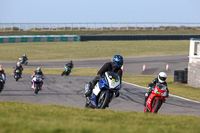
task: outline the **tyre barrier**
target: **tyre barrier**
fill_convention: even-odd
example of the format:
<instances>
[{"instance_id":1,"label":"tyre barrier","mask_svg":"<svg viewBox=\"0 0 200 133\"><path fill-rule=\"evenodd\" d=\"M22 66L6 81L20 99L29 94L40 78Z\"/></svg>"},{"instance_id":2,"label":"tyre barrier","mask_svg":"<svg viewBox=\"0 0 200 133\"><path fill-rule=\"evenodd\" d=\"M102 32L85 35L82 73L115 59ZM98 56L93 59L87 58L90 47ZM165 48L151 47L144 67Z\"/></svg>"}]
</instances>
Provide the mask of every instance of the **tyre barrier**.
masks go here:
<instances>
[{"instance_id":1,"label":"tyre barrier","mask_svg":"<svg viewBox=\"0 0 200 133\"><path fill-rule=\"evenodd\" d=\"M187 83L188 72L188 68L185 68L185 70L175 70L174 73L174 82L183 83Z\"/></svg>"},{"instance_id":2,"label":"tyre barrier","mask_svg":"<svg viewBox=\"0 0 200 133\"><path fill-rule=\"evenodd\" d=\"M80 41L80 36L76 35L31 35L27 36L0 36L0 43L9 43L24 42L61 42L76 41Z\"/></svg>"},{"instance_id":3,"label":"tyre barrier","mask_svg":"<svg viewBox=\"0 0 200 133\"><path fill-rule=\"evenodd\" d=\"M200 38L200 35L81 35L80 37L80 41L92 41L109 40L113 40L111 41L116 40L190 40L190 38Z\"/></svg>"}]
</instances>

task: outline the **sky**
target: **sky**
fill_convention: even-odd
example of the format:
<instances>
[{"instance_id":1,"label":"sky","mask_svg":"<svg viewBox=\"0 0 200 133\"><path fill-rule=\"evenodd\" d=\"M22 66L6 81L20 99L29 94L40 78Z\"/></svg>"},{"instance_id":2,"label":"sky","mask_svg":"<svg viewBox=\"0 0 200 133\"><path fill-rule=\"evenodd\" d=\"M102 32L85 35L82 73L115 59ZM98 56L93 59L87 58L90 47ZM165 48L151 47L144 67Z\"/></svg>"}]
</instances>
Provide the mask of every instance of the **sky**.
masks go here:
<instances>
[{"instance_id":1,"label":"sky","mask_svg":"<svg viewBox=\"0 0 200 133\"><path fill-rule=\"evenodd\" d=\"M0 0L0 23L59 23L82 22L180 22L187 23L189 22L200 23L200 0Z\"/></svg>"}]
</instances>

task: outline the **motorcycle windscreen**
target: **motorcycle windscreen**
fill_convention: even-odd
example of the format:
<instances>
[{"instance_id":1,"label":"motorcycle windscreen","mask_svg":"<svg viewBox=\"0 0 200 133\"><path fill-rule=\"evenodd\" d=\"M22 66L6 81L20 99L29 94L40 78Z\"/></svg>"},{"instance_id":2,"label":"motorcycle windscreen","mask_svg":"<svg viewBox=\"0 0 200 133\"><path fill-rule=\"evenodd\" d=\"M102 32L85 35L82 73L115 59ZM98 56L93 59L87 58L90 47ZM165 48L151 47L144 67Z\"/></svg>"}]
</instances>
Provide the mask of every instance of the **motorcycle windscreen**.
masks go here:
<instances>
[{"instance_id":1,"label":"motorcycle windscreen","mask_svg":"<svg viewBox=\"0 0 200 133\"><path fill-rule=\"evenodd\" d=\"M158 95L159 96L167 96L167 89L166 85L158 83L157 83L154 90L154 93Z\"/></svg>"},{"instance_id":2,"label":"motorcycle windscreen","mask_svg":"<svg viewBox=\"0 0 200 133\"><path fill-rule=\"evenodd\" d=\"M106 72L105 74L107 79L108 85L109 83L109 88L113 89L119 86L120 84L120 79L119 75L115 74L117 73L111 72Z\"/></svg>"}]
</instances>

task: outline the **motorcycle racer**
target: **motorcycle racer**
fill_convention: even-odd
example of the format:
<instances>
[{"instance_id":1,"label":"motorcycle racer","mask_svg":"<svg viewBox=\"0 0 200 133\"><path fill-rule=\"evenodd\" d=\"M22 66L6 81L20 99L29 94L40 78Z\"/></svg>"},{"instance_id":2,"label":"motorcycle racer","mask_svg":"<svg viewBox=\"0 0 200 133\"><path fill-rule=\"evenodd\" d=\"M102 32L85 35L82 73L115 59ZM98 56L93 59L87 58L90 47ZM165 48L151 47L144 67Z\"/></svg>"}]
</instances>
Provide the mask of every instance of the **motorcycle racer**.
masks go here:
<instances>
[{"instance_id":1,"label":"motorcycle racer","mask_svg":"<svg viewBox=\"0 0 200 133\"><path fill-rule=\"evenodd\" d=\"M23 68L20 62L17 62L14 72L15 74L15 70L18 69L19 69L20 73L19 77L21 78L22 73L23 69Z\"/></svg>"},{"instance_id":2,"label":"motorcycle racer","mask_svg":"<svg viewBox=\"0 0 200 133\"><path fill-rule=\"evenodd\" d=\"M122 69L121 68L123 64L123 57L120 55L115 55L112 60L112 61L105 63L98 72L96 77L91 81L89 83L89 89L86 93L85 91L85 97L87 97L91 95L92 91L92 90L96 84L101 78L102 77L106 76L105 75L105 72L110 71L118 74L120 78L120 82L121 81L123 73ZM119 95L119 91L116 95L117 98Z\"/></svg>"},{"instance_id":3,"label":"motorcycle racer","mask_svg":"<svg viewBox=\"0 0 200 133\"><path fill-rule=\"evenodd\" d=\"M153 89L157 82L158 83L163 84L167 86L166 80L167 76L168 75L164 72L160 72L158 75L158 77L154 79L150 84L149 82L148 88L149 90L145 93L145 97L144 106L146 106L146 101L152 92L152 90L153 92L152 87ZM167 90L167 98L169 94L169 92L168 87L166 88Z\"/></svg>"},{"instance_id":4,"label":"motorcycle racer","mask_svg":"<svg viewBox=\"0 0 200 133\"><path fill-rule=\"evenodd\" d=\"M65 65L64 69L66 69L62 72L61 76L66 75L67 76L71 73L73 66L73 62L71 61L66 64Z\"/></svg>"},{"instance_id":5,"label":"motorcycle racer","mask_svg":"<svg viewBox=\"0 0 200 133\"><path fill-rule=\"evenodd\" d=\"M72 60L66 64L64 65L72 69L73 68L73 64Z\"/></svg>"},{"instance_id":6,"label":"motorcycle racer","mask_svg":"<svg viewBox=\"0 0 200 133\"><path fill-rule=\"evenodd\" d=\"M22 57L23 61L22 63L23 63L27 60L29 59L27 57L25 53Z\"/></svg>"},{"instance_id":7,"label":"motorcycle racer","mask_svg":"<svg viewBox=\"0 0 200 133\"><path fill-rule=\"evenodd\" d=\"M2 75L4 83L5 84L6 79L6 75L4 70L1 64L0 65L0 74Z\"/></svg>"},{"instance_id":8,"label":"motorcycle racer","mask_svg":"<svg viewBox=\"0 0 200 133\"><path fill-rule=\"evenodd\" d=\"M33 73L31 77L32 78L31 83L32 81L32 88L34 88L33 76L34 77L36 75L41 75L43 79L45 78L43 72L42 72L40 67L38 67ZM43 82L42 83L43 85Z\"/></svg>"}]
</instances>

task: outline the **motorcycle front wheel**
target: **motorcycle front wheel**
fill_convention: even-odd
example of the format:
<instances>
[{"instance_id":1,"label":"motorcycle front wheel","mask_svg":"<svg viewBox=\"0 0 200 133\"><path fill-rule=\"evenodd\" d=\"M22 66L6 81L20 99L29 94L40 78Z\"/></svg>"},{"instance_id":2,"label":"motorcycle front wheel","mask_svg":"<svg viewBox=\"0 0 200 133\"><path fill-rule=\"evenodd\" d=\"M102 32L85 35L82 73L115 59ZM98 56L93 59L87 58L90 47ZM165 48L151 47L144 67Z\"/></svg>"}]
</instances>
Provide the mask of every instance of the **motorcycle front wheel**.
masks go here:
<instances>
[{"instance_id":1,"label":"motorcycle front wheel","mask_svg":"<svg viewBox=\"0 0 200 133\"><path fill-rule=\"evenodd\" d=\"M38 94L39 87L37 87L39 86L35 87L34 93L37 94Z\"/></svg>"},{"instance_id":2,"label":"motorcycle front wheel","mask_svg":"<svg viewBox=\"0 0 200 133\"><path fill-rule=\"evenodd\" d=\"M109 93L107 93L104 91L103 90L100 94L98 101L97 105L98 103L98 108L101 109L106 109L104 108L108 107L109 101L110 101L110 97Z\"/></svg>"},{"instance_id":3,"label":"motorcycle front wheel","mask_svg":"<svg viewBox=\"0 0 200 133\"><path fill-rule=\"evenodd\" d=\"M65 72L64 70L61 75L62 77L65 73Z\"/></svg>"},{"instance_id":4,"label":"motorcycle front wheel","mask_svg":"<svg viewBox=\"0 0 200 133\"><path fill-rule=\"evenodd\" d=\"M157 113L160 107L162 102L161 99L155 99L153 104L152 107L152 113Z\"/></svg>"},{"instance_id":5,"label":"motorcycle front wheel","mask_svg":"<svg viewBox=\"0 0 200 133\"><path fill-rule=\"evenodd\" d=\"M19 74L16 74L17 77L14 79L16 79L16 83L17 82L19 78Z\"/></svg>"},{"instance_id":6,"label":"motorcycle front wheel","mask_svg":"<svg viewBox=\"0 0 200 133\"><path fill-rule=\"evenodd\" d=\"M1 82L0 85L0 93L3 89L3 86Z\"/></svg>"}]
</instances>

